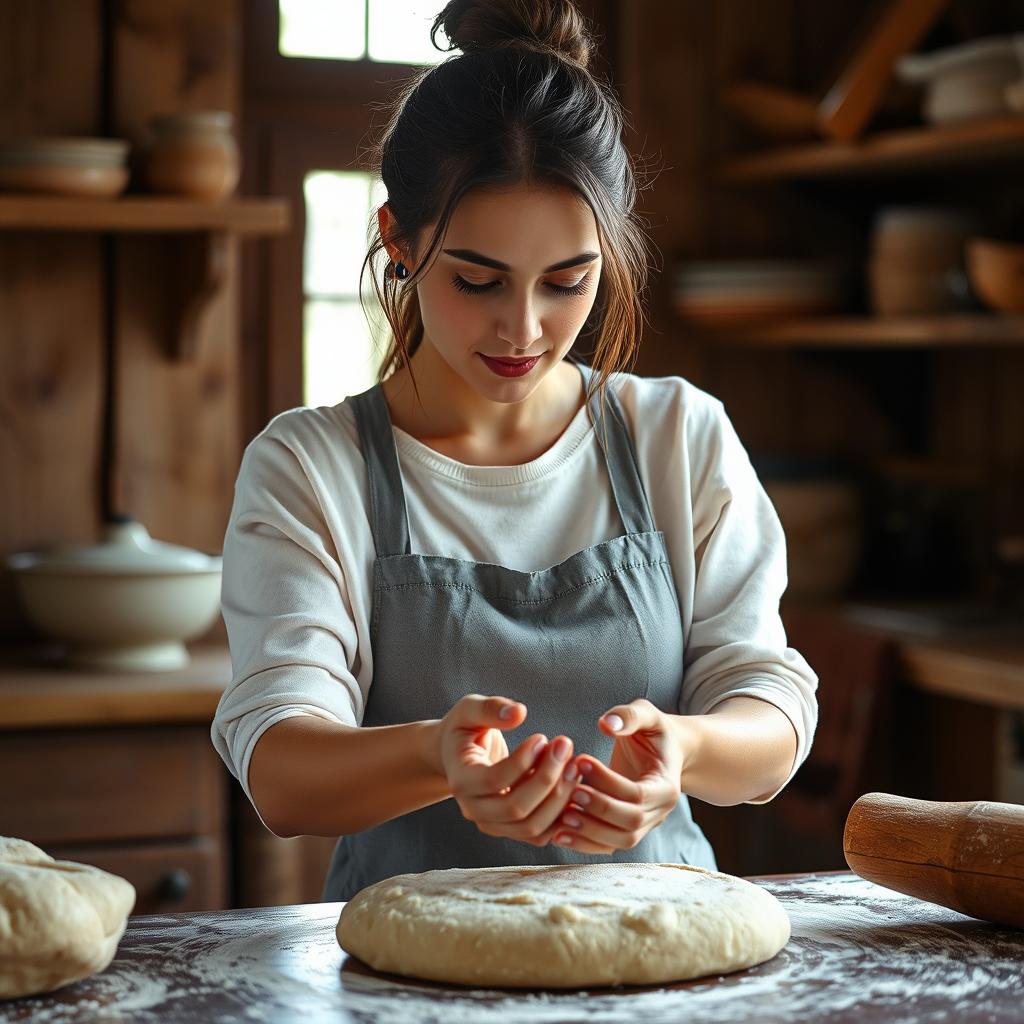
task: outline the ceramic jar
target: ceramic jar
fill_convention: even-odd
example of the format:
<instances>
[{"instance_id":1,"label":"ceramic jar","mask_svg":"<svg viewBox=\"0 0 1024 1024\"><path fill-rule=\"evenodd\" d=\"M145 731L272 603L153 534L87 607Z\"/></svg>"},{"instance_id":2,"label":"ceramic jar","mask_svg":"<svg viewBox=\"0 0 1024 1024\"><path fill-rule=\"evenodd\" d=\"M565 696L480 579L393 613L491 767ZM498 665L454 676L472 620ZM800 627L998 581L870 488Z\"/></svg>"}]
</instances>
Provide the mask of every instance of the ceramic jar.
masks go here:
<instances>
[{"instance_id":1,"label":"ceramic jar","mask_svg":"<svg viewBox=\"0 0 1024 1024\"><path fill-rule=\"evenodd\" d=\"M964 270L964 243L974 227L970 216L956 209L915 207L886 207L877 214L873 228L870 255L867 268L869 298L872 311L879 316L927 315L954 311L961 307L962 301L957 283Z\"/></svg>"},{"instance_id":2,"label":"ceramic jar","mask_svg":"<svg viewBox=\"0 0 1024 1024\"><path fill-rule=\"evenodd\" d=\"M231 131L233 120L232 113L224 111L207 111L158 116L150 121L150 137L146 149L144 173L149 189L154 192L174 194L202 200L217 200L229 196L237 186L240 172L239 150Z\"/></svg>"}]
</instances>

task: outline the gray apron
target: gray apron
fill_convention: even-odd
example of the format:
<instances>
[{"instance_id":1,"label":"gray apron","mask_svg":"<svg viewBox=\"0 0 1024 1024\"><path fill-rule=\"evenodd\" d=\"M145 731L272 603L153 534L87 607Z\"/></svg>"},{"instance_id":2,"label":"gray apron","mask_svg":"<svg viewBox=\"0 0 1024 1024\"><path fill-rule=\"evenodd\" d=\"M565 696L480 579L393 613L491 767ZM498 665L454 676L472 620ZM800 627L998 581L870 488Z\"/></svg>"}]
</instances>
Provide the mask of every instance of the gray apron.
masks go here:
<instances>
[{"instance_id":1,"label":"gray apron","mask_svg":"<svg viewBox=\"0 0 1024 1024\"><path fill-rule=\"evenodd\" d=\"M379 384L352 399L369 479L373 535L376 553L371 629L374 672L362 725L373 727L443 717L462 696L475 692L524 702L529 714L522 726L504 733L510 752L534 732L573 737L575 750L609 763L615 741L598 730L597 719L612 706L644 697L664 711L675 714L684 670L681 614L663 534L656 529L637 468L632 442L612 387L606 388L607 440L600 424L600 395L591 398L590 410L625 533L577 552L553 567L527 573L491 563L412 553L404 492L388 407ZM673 812L634 847L601 856L552 844L543 847L481 833L450 798L339 839L328 872L322 900L346 901L367 885L397 874L458 867L604 862L673 862L716 868L713 850L691 816L687 798L682 794ZM582 366L588 386L595 370Z\"/></svg>"}]
</instances>

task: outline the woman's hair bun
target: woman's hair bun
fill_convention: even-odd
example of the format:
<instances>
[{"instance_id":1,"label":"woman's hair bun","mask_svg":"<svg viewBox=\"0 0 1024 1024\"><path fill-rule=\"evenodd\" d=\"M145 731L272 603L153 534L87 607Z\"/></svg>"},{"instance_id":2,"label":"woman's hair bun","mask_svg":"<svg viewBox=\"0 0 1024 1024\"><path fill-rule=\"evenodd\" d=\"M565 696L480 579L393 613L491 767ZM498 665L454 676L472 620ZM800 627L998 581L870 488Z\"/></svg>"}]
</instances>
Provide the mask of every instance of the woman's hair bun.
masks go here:
<instances>
[{"instance_id":1,"label":"woman's hair bun","mask_svg":"<svg viewBox=\"0 0 1024 1024\"><path fill-rule=\"evenodd\" d=\"M437 16L431 30L431 38L436 47L435 35L441 27L454 47L468 53L518 44L553 50L586 68L594 45L584 18L570 0L451 0Z\"/></svg>"}]
</instances>

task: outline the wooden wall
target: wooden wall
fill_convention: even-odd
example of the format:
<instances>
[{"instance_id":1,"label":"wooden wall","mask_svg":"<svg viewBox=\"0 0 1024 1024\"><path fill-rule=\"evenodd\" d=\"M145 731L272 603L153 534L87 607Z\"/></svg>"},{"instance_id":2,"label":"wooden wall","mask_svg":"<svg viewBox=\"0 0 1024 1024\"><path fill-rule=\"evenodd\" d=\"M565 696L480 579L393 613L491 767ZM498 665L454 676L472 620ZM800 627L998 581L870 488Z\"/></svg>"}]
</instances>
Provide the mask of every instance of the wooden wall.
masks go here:
<instances>
[{"instance_id":1,"label":"wooden wall","mask_svg":"<svg viewBox=\"0 0 1024 1024\"><path fill-rule=\"evenodd\" d=\"M981 346L945 351L766 351L715 344L688 327L671 310L671 274L677 261L722 258L838 258L864 265L868 226L876 208L893 202L959 202L977 206L993 228L1008 228L1004 211L1017 211L1019 230L1024 234L1024 187L1013 173L919 177L857 186L725 186L716 177L719 161L753 141L719 101L724 85L743 76L822 96L870 20L871 9L854 0L823 4L805 0L734 0L661 2L638 0L620 5L619 90L631 115L630 145L661 170L641 201L663 264L653 283L652 326L646 333L638 369L643 374L683 374L723 400L747 448L754 453L834 454L871 464L906 456L928 466L910 471L938 481L983 482L976 515L991 521L991 536L1024 532L1024 353ZM1024 30L1022 0L954 1L929 38L939 41ZM899 110L915 99L897 91L889 105Z\"/></svg>"},{"instance_id":2,"label":"wooden wall","mask_svg":"<svg viewBox=\"0 0 1024 1024\"><path fill-rule=\"evenodd\" d=\"M721 399L750 454L836 454L876 470L898 462L897 478L934 484L936 493L956 494L964 517L980 538L980 550L968 554L978 574L970 585L984 595L999 590L993 549L1000 535L1024 535L1024 351L976 346L943 352L765 350L716 344L684 324L672 311L671 278L675 261L706 259L853 256L863 262L867 227L874 209L889 202L965 201L978 204L999 225L999 209L1021 209L1021 181L1012 171L944 180L923 176L898 184L891 181L858 187L725 186L716 178L718 161L752 142L719 101L724 85L743 76L823 96L871 13L859 0L823 4L812 0L675 0L620 3L619 91L631 116L630 147L660 169L652 188L640 200L663 263L652 283L651 328L646 331L637 372L650 375L681 374ZM786 848L776 806L719 808L697 803L693 814L708 833L723 869L740 873L792 870L805 859L825 868L828 850ZM953 1L935 35L936 42L1024 30L1024 5L1019 0ZM908 99L896 93L894 106Z\"/></svg>"},{"instance_id":3,"label":"wooden wall","mask_svg":"<svg viewBox=\"0 0 1024 1024\"><path fill-rule=\"evenodd\" d=\"M0 451L0 553L60 543L95 541L106 510L134 515L158 539L219 552L230 506L239 452L237 251L229 244L226 286L206 314L194 359L174 359L167 341L179 301L177 289L198 242L190 236L0 233ZM0 4L0 134L107 135L142 143L147 119L153 114L204 109L240 110L240 0L47 0ZM0 578L0 636L16 638L27 630L13 603L9 578ZM109 466L103 465L104 396L109 386L114 401Z\"/></svg>"},{"instance_id":4,"label":"wooden wall","mask_svg":"<svg viewBox=\"0 0 1024 1024\"><path fill-rule=\"evenodd\" d=\"M609 13L605 56L630 117L629 145L660 170L640 202L662 261L652 280L651 320L637 369L645 375L682 374L721 398L750 451L829 452L872 458L901 454L986 468L993 533L1024 531L1024 354L982 349L930 354L767 352L715 347L686 329L671 311L670 279L674 261L695 258L829 255L863 243L865 209L880 196L823 191L725 188L716 180L717 161L744 140L717 99L723 85L739 73L814 93L826 87L864 14L860 0L618 0L589 5ZM90 234L0 233L0 554L57 542L94 540L107 507L139 517L156 538L219 551L242 445L267 419L279 377L294 392L297 370L270 360L259 316L249 312L244 350L240 341L238 252L231 247L227 287L208 313L194 360L175 361L166 345L182 265L193 243L159 236L103 238ZM0 4L0 133L119 135L139 142L146 119L153 113L213 108L242 112L242 22L265 14L269 0L35 0ZM955 0L953 23L975 35L1023 25L1021 0ZM261 79L252 110L267 125L290 120L288 105ZM0 638L16 639L25 633L6 577L0 572ZM270 263L251 249L254 272L245 283L253 303L299 274L255 276ZM109 383L115 401L110 466L103 465L103 395ZM706 808L698 816L740 821L749 809ZM272 165L266 135L255 139L246 154ZM274 350L297 351L294 316ZM261 193L270 171L245 175L246 188ZM288 95L298 107L308 106L308 95L297 88ZM307 137L324 140L323 122L310 125ZM293 241L277 252L301 252Z\"/></svg>"}]
</instances>

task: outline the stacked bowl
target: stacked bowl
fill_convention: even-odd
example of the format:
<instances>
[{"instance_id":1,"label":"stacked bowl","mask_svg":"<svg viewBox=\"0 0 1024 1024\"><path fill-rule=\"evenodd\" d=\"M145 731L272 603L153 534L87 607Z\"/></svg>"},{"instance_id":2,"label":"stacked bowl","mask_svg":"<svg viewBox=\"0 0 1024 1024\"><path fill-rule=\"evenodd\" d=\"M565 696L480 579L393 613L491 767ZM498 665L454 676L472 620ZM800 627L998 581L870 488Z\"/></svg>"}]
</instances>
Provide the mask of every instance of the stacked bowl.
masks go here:
<instances>
[{"instance_id":1,"label":"stacked bowl","mask_svg":"<svg viewBox=\"0 0 1024 1024\"><path fill-rule=\"evenodd\" d=\"M127 160L130 144L127 140L99 138L57 137L14 137L0 140L0 191L32 192L95 198L112 198L122 193L127 185L130 173Z\"/></svg>"}]
</instances>

